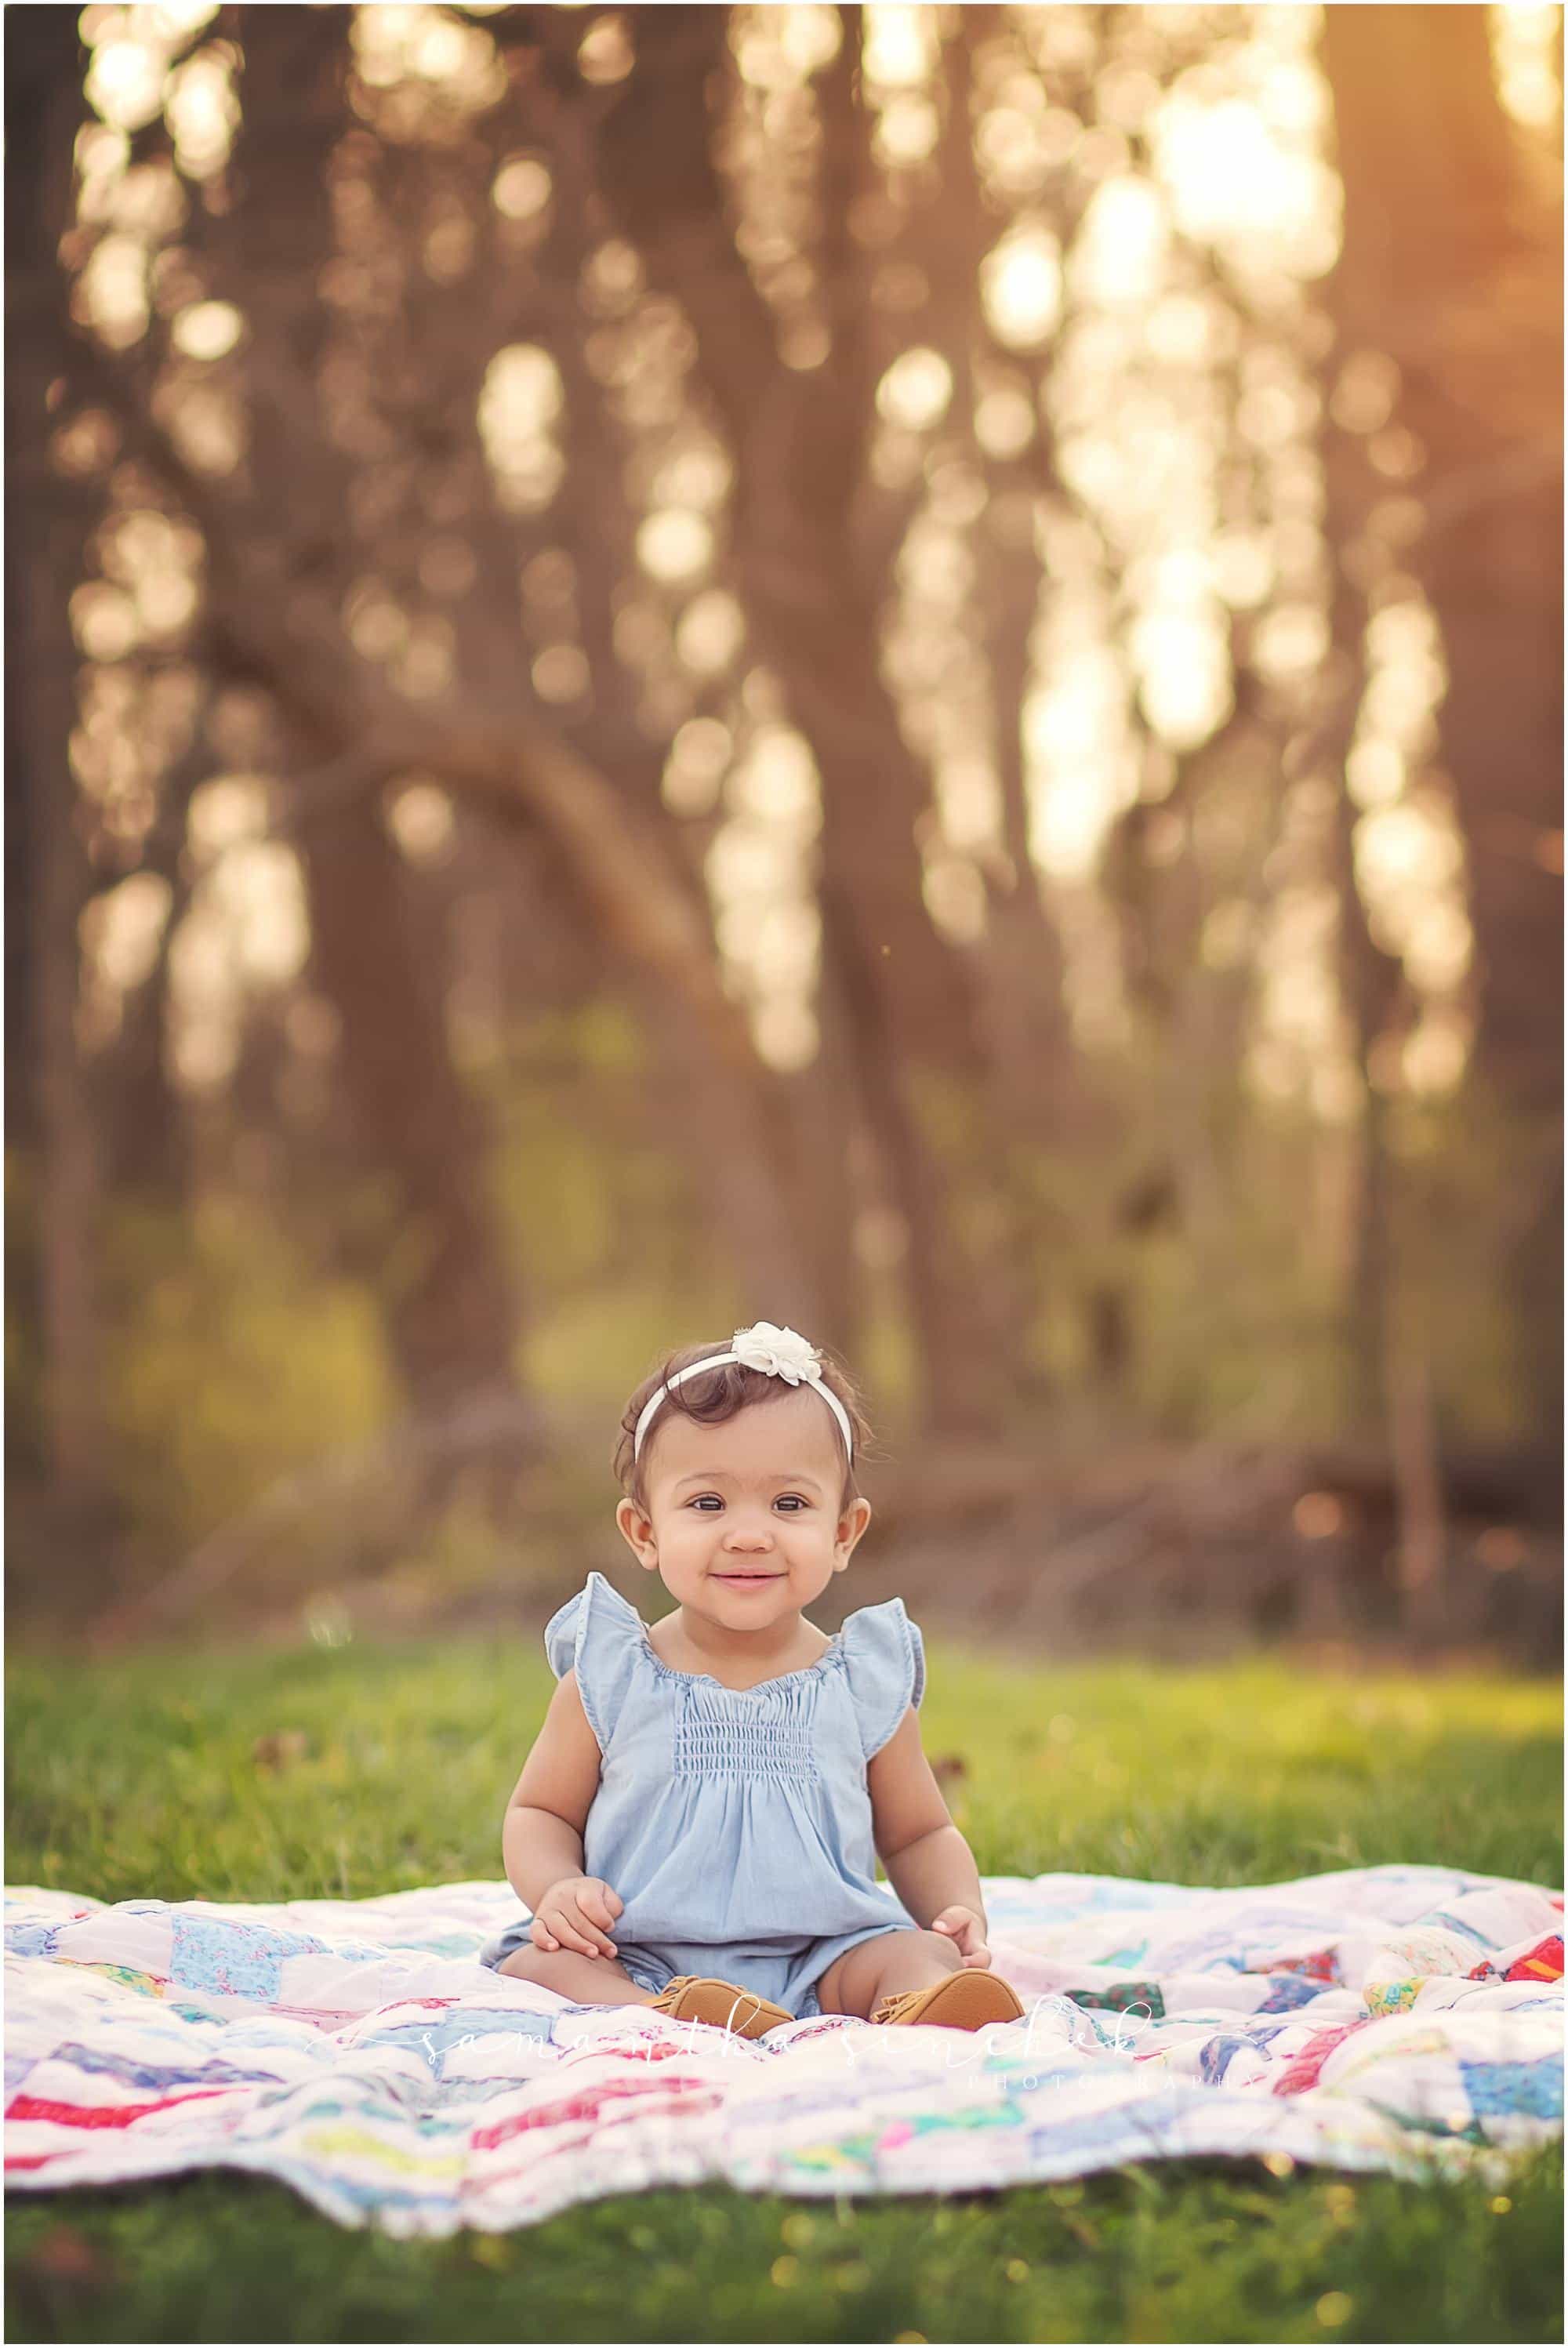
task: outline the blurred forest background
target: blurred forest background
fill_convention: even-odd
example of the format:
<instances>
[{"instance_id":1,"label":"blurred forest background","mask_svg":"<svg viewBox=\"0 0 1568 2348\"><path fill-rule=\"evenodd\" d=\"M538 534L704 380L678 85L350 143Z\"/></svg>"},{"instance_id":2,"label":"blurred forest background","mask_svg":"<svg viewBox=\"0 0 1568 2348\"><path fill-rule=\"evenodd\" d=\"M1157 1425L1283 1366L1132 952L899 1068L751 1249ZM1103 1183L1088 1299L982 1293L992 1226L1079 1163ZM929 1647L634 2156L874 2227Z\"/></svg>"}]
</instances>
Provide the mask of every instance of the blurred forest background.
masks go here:
<instances>
[{"instance_id":1,"label":"blurred forest background","mask_svg":"<svg viewBox=\"0 0 1568 2348\"><path fill-rule=\"evenodd\" d=\"M901 1588L927 1617L1045 1651L1289 1640L1313 1651L1555 1656L1561 1608L1562 10L1537 6L219 6L6 10L9 1612L14 1635L350 1637L542 1611L616 1555L607 1458L623 1397L662 1350L767 1316L841 1349L867 1384L884 1452L869 1486L882 1512L850 1602Z\"/></svg>"}]
</instances>

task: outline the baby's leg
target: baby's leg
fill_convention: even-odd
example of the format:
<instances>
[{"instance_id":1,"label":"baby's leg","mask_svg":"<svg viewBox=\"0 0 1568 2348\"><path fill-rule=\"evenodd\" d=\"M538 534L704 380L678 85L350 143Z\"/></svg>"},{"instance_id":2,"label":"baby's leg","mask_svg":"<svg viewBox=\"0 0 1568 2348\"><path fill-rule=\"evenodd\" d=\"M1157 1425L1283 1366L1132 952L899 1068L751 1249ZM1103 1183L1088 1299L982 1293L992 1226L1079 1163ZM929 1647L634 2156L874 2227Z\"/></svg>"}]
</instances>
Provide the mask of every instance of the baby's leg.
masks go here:
<instances>
[{"instance_id":1,"label":"baby's leg","mask_svg":"<svg viewBox=\"0 0 1568 2348\"><path fill-rule=\"evenodd\" d=\"M545 1951L527 1942L512 1951L496 1969L500 1972L545 1986L576 2003L590 2004L654 2003L654 1993L637 1986L618 1962L602 1956L590 1958L577 1952L565 1950Z\"/></svg>"},{"instance_id":2,"label":"baby's leg","mask_svg":"<svg viewBox=\"0 0 1568 2348\"><path fill-rule=\"evenodd\" d=\"M949 1937L916 1929L900 1929L852 1947L831 1963L817 1983L821 2012L847 2013L868 2019L884 1996L929 1987L960 1966L962 1962Z\"/></svg>"}]
</instances>

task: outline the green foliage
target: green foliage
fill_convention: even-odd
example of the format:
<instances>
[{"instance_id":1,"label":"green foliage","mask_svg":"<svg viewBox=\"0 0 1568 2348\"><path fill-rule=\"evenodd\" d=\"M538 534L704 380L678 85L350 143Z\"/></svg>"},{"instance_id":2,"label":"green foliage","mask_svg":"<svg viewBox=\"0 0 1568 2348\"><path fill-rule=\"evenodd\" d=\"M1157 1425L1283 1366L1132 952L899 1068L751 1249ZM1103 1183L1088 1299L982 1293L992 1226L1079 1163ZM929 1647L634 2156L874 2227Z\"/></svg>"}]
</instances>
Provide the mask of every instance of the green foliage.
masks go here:
<instances>
[{"instance_id":1,"label":"green foliage","mask_svg":"<svg viewBox=\"0 0 1568 2348\"><path fill-rule=\"evenodd\" d=\"M105 1406L116 1457L116 1487L129 1519L149 1549L164 1559L257 1499L281 1475L375 1436L394 1411L395 1396L373 1298L366 1288L311 1263L270 1219L238 1201L215 1196L181 1218L152 1209L117 1209L110 1231Z\"/></svg>"},{"instance_id":2,"label":"green foliage","mask_svg":"<svg viewBox=\"0 0 1568 2348\"><path fill-rule=\"evenodd\" d=\"M1551 1195L1551 1161L1563 1148L1559 1117L1529 1119L1502 1102L1474 1071L1458 1094L1432 1101L1401 1100L1391 1118L1391 1145L1398 1161L1398 1251L1405 1339L1425 1357L1446 1421L1480 1439L1502 1442L1558 1440L1560 1430L1533 1423L1517 1274L1509 1264L1522 1228L1529 1228L1531 1199ZM1533 1267L1544 1320L1561 1325L1560 1257Z\"/></svg>"},{"instance_id":3,"label":"green foliage","mask_svg":"<svg viewBox=\"0 0 1568 2348\"><path fill-rule=\"evenodd\" d=\"M6 2239L12 2340L796 2340L1548 2341L1560 2338L1561 2157L1551 2154L1506 2186L1270 2174L1247 2164L1157 2164L1071 2183L966 2199L810 2203L707 2188L595 2203L511 2236L411 2244L339 2231L278 2188L216 2175L129 2192L13 2199ZM199 1674L151 1655L83 1669L22 1660L9 1673L7 1877L119 1899L358 1897L426 1882L499 1876L499 1817L551 1687L533 1628L510 1640L204 1657ZM1556 1883L1562 1868L1558 1704L1533 1682L1308 1679L1276 1664L1178 1674L1137 1666L1035 1672L933 1648L926 1749L965 1758L961 1817L985 1872L1078 1869L1230 1885L1413 1857ZM302 1735L299 1758L257 1741Z\"/></svg>"},{"instance_id":4,"label":"green foliage","mask_svg":"<svg viewBox=\"0 0 1568 2348\"><path fill-rule=\"evenodd\" d=\"M506 1054L478 1073L497 1137L491 1186L525 1296L523 1369L530 1386L549 1403L611 1411L601 1437L605 1453L612 1446L614 1414L663 1350L734 1325L741 1299L677 1154L648 1113L658 1090L642 1033L622 1004L596 998L573 1009L543 1014L510 1036Z\"/></svg>"},{"instance_id":5,"label":"green foliage","mask_svg":"<svg viewBox=\"0 0 1568 2348\"><path fill-rule=\"evenodd\" d=\"M1092 1125L1037 1143L967 1085L925 1069L913 1088L923 1130L952 1190L954 1227L976 1262L998 1248L1035 1320L1026 1344L1063 1400L1086 1404L1100 1421L1197 1440L1221 1431L1286 1442L1364 1437L1351 1351L1362 1129L1354 1101L1343 1121L1319 1116L1304 1100L1258 1097L1221 1044L1237 1013L1222 1005L1246 975L1227 968L1186 973L1181 1023L1136 1023L1119 1049L1086 1065L1085 1084L1099 1102ZM1382 1247L1386 1312L1404 1358L1424 1363L1444 1434L1458 1440L1533 1441L1511 1247L1516 1247L1522 1203L1546 1189L1558 1129L1510 1113L1474 1075L1451 1097L1398 1096L1383 1103L1387 1228ZM1126 1334L1126 1362L1110 1377L1094 1357L1092 1303L1113 1298ZM1240 807L1211 790L1203 817L1228 838ZM879 1326L878 1355L898 1354Z\"/></svg>"},{"instance_id":6,"label":"green foliage","mask_svg":"<svg viewBox=\"0 0 1568 2348\"><path fill-rule=\"evenodd\" d=\"M649 1116L649 1093L658 1087L642 1033L624 1005L611 998L593 998L572 1010L549 1012L510 1033L504 1052L473 1071L499 1139L493 1168L496 1196L531 1285L552 1299L598 1288L639 1268L661 1281L680 1277L701 1251L700 1222L686 1173Z\"/></svg>"}]
</instances>

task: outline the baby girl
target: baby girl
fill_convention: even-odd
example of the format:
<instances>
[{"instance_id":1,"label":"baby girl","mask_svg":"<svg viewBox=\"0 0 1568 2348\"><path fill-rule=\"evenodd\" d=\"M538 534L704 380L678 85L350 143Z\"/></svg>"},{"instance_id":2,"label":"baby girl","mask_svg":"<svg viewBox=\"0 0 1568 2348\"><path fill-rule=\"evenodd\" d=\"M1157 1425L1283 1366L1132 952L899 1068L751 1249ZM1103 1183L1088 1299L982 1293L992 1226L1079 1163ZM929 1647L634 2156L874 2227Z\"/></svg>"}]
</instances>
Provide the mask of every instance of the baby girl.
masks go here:
<instances>
[{"instance_id":1,"label":"baby girl","mask_svg":"<svg viewBox=\"0 0 1568 2348\"><path fill-rule=\"evenodd\" d=\"M545 1648L560 1684L511 1797L501 1835L506 1874L528 1910L483 1951L484 1962L584 2003L641 2003L754 2037L792 2018L825 2013L973 2029L1021 2015L1020 2001L991 1968L979 1875L923 1755L916 1713L925 1685L922 1638L897 1599L853 1612L830 1639L805 1614L848 1564L872 1515L854 1472L867 1429L848 1379L795 1332L761 1322L730 1342L677 1352L630 1399L616 1455L619 1528L644 1570L657 1573L677 1605L651 1629L598 1572L547 1624ZM875 1879L879 1854L892 1890Z\"/></svg>"}]
</instances>

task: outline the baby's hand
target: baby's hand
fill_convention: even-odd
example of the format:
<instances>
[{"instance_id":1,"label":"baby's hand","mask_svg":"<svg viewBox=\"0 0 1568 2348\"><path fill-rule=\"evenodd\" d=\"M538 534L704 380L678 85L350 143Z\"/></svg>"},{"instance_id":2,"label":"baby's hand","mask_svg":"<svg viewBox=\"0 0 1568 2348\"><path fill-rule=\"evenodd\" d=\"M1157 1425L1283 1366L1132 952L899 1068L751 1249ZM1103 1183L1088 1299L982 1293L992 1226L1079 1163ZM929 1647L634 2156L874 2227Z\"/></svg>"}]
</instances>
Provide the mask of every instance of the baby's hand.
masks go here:
<instances>
[{"instance_id":1,"label":"baby's hand","mask_svg":"<svg viewBox=\"0 0 1568 2348\"><path fill-rule=\"evenodd\" d=\"M933 1921L932 1929L951 1938L958 1951L965 1968L987 1969L993 1961L985 1938L985 1927L978 1915L965 1905L953 1904L943 1910Z\"/></svg>"},{"instance_id":2,"label":"baby's hand","mask_svg":"<svg viewBox=\"0 0 1568 2348\"><path fill-rule=\"evenodd\" d=\"M600 1879L582 1876L562 1879L542 1895L529 1929L535 1946L552 1952L563 1946L594 1958L601 1953L615 1957L615 1945L605 1934L623 1912L623 1902L612 1889Z\"/></svg>"}]
</instances>

